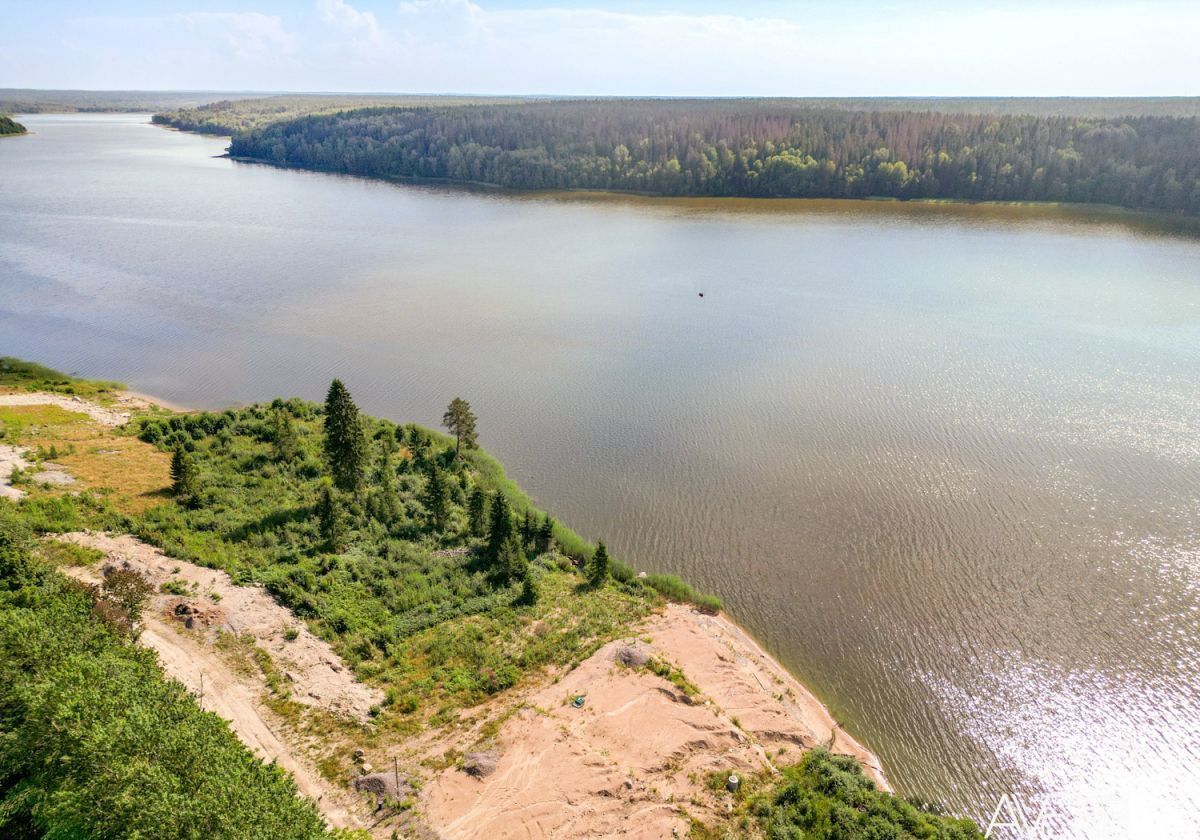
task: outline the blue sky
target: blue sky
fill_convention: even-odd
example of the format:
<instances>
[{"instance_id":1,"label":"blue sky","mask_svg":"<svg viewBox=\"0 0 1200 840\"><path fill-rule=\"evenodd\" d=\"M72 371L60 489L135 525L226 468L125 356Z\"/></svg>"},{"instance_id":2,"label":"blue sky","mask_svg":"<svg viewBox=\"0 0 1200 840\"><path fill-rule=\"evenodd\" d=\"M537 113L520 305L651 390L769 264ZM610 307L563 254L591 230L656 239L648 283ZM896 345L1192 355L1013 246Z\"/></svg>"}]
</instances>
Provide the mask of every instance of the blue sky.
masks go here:
<instances>
[{"instance_id":1,"label":"blue sky","mask_svg":"<svg viewBox=\"0 0 1200 840\"><path fill-rule=\"evenodd\" d=\"M991 2L916 0L846 0L842 2L605 0L191 0L141 1L0 0L0 87L363 91L623 95L766 95L799 96L915 95L1200 95L1200 0L1098 0L995 0Z\"/></svg>"}]
</instances>

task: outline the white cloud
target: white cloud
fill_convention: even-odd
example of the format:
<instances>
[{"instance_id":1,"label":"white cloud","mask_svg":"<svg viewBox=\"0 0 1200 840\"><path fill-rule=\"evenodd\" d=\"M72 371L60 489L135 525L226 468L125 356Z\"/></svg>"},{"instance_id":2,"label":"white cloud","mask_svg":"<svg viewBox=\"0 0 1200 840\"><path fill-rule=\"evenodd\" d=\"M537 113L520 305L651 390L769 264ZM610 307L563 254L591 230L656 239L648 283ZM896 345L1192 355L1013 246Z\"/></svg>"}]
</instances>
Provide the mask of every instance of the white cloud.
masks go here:
<instances>
[{"instance_id":1,"label":"white cloud","mask_svg":"<svg viewBox=\"0 0 1200 840\"><path fill-rule=\"evenodd\" d=\"M1200 70L1200 4L1163 0L1126 0L1088 5L1081 0L971 4L873 4L869 7L772 4L773 15L661 13L571 7L489 8L488 0L318 0L280 16L253 11L256 0L244 0L249 11L196 12L148 17L95 16L83 21L46 20L42 42L9 39L0 55L0 74L9 84L262 89L630 95L1193 95Z\"/></svg>"},{"instance_id":2,"label":"white cloud","mask_svg":"<svg viewBox=\"0 0 1200 840\"><path fill-rule=\"evenodd\" d=\"M379 37L380 31L378 23L374 13L370 11L362 12L342 0L317 0L316 5L317 10L322 20L349 31L361 31L366 33L371 40Z\"/></svg>"}]
</instances>

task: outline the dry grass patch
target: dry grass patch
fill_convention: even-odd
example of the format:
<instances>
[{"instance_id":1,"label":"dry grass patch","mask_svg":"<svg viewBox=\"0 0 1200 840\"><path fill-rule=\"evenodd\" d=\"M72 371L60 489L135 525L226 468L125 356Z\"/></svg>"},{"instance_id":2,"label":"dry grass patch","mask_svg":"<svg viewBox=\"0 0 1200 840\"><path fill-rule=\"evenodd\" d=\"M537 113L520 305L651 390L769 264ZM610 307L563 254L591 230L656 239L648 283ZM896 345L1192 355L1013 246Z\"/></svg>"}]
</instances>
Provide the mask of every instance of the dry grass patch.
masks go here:
<instances>
[{"instance_id":1,"label":"dry grass patch","mask_svg":"<svg viewBox=\"0 0 1200 840\"><path fill-rule=\"evenodd\" d=\"M48 452L53 446L58 452L54 462L62 465L84 488L109 491L108 498L119 512L129 514L140 513L169 498L170 478L170 455L135 438L113 433L90 421L43 428L37 435L23 438L22 445Z\"/></svg>"}]
</instances>

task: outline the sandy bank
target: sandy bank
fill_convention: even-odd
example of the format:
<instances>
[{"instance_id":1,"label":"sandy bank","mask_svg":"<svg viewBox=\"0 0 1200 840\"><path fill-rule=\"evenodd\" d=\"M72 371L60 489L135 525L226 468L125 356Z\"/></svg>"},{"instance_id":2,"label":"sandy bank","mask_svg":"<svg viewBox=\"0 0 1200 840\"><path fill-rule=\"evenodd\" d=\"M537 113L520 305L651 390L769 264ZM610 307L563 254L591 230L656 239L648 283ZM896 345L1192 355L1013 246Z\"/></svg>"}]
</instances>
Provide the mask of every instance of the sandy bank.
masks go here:
<instances>
[{"instance_id":1,"label":"sandy bank","mask_svg":"<svg viewBox=\"0 0 1200 840\"><path fill-rule=\"evenodd\" d=\"M691 817L706 821L724 812L727 794L709 789L708 777L772 770L775 763L795 763L804 751L818 745L857 758L880 787L888 787L876 757L843 731L819 702L731 621L671 604L640 627L635 636L606 645L569 674L496 703L510 705L497 734L490 736L484 726L467 727L455 736L432 732L423 748L425 762L435 761L449 750L482 752L496 759L495 770L481 778L454 766L441 770L424 787L420 806L429 825L449 838L671 837L687 835ZM631 647L672 666L697 690L689 692L647 668L628 668L618 658ZM581 695L586 699L579 709L569 699Z\"/></svg>"}]
</instances>

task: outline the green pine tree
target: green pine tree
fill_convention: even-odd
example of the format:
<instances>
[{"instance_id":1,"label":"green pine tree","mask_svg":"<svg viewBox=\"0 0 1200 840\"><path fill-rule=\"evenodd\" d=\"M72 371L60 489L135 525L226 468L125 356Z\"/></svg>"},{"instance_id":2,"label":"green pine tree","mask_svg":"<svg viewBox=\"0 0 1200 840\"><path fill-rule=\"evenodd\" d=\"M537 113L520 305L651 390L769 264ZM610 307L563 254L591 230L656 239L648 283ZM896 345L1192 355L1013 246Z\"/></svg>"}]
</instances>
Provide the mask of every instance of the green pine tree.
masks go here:
<instances>
[{"instance_id":1,"label":"green pine tree","mask_svg":"<svg viewBox=\"0 0 1200 840\"><path fill-rule=\"evenodd\" d=\"M170 474L172 481L172 490L174 495L179 498L191 501L196 499L199 487L198 470L191 455L181 447L174 450L170 467Z\"/></svg>"},{"instance_id":2,"label":"green pine tree","mask_svg":"<svg viewBox=\"0 0 1200 840\"><path fill-rule=\"evenodd\" d=\"M325 401L325 429L324 450L336 487L342 491L358 493L363 484L368 455L368 442L358 410L346 387L340 380L335 379L331 384Z\"/></svg>"},{"instance_id":3,"label":"green pine tree","mask_svg":"<svg viewBox=\"0 0 1200 840\"><path fill-rule=\"evenodd\" d=\"M587 575L589 583L594 587L600 587L606 582L610 575L611 569L611 564L604 542L600 540L587 568Z\"/></svg>"},{"instance_id":4,"label":"green pine tree","mask_svg":"<svg viewBox=\"0 0 1200 840\"><path fill-rule=\"evenodd\" d=\"M328 481L322 483L316 508L321 536L327 550L334 553L340 553L345 549L347 530L345 515L335 489Z\"/></svg>"},{"instance_id":5,"label":"green pine tree","mask_svg":"<svg viewBox=\"0 0 1200 840\"><path fill-rule=\"evenodd\" d=\"M553 534L554 530L555 522L552 517L547 516L542 522L537 537L537 554L544 554L550 552L554 547L554 538Z\"/></svg>"},{"instance_id":6,"label":"green pine tree","mask_svg":"<svg viewBox=\"0 0 1200 840\"><path fill-rule=\"evenodd\" d=\"M531 570L527 570L523 580L522 591L520 599L521 603L527 606L531 606L537 603L540 596L540 590L534 575Z\"/></svg>"},{"instance_id":7,"label":"green pine tree","mask_svg":"<svg viewBox=\"0 0 1200 840\"><path fill-rule=\"evenodd\" d=\"M497 490L493 497L491 507L491 519L486 556L489 564L496 574L505 579L511 580L519 577L527 561L508 502L501 491Z\"/></svg>"},{"instance_id":8,"label":"green pine tree","mask_svg":"<svg viewBox=\"0 0 1200 840\"><path fill-rule=\"evenodd\" d=\"M433 465L429 470L425 490L422 497L422 501L435 528L439 532L444 532L449 512L450 498L450 489L446 481L444 472Z\"/></svg>"},{"instance_id":9,"label":"green pine tree","mask_svg":"<svg viewBox=\"0 0 1200 840\"><path fill-rule=\"evenodd\" d=\"M275 460L288 463L295 460L299 457L301 449L300 437L292 417L290 413L280 407L274 411L272 418L272 443Z\"/></svg>"},{"instance_id":10,"label":"green pine tree","mask_svg":"<svg viewBox=\"0 0 1200 840\"><path fill-rule=\"evenodd\" d=\"M476 487L470 495L468 506L468 517L470 533L477 537L483 536L487 531L488 521L487 515L488 507L487 497L482 488Z\"/></svg>"},{"instance_id":11,"label":"green pine tree","mask_svg":"<svg viewBox=\"0 0 1200 840\"><path fill-rule=\"evenodd\" d=\"M400 515L400 502L397 485L394 457L395 444L393 438L385 437L376 468L374 486L368 499L368 511L372 517L386 525L395 521Z\"/></svg>"},{"instance_id":12,"label":"green pine tree","mask_svg":"<svg viewBox=\"0 0 1200 840\"><path fill-rule=\"evenodd\" d=\"M468 402L460 398L456 397L450 404L443 418L443 424L456 438L456 446L455 451L456 457L461 457L461 451L464 446L469 449L475 447L477 440L476 424L477 418L472 411Z\"/></svg>"},{"instance_id":13,"label":"green pine tree","mask_svg":"<svg viewBox=\"0 0 1200 840\"><path fill-rule=\"evenodd\" d=\"M523 545L531 547L534 545L534 539L536 535L536 526L531 511L527 509L525 512L524 519L521 528L521 536Z\"/></svg>"}]
</instances>

